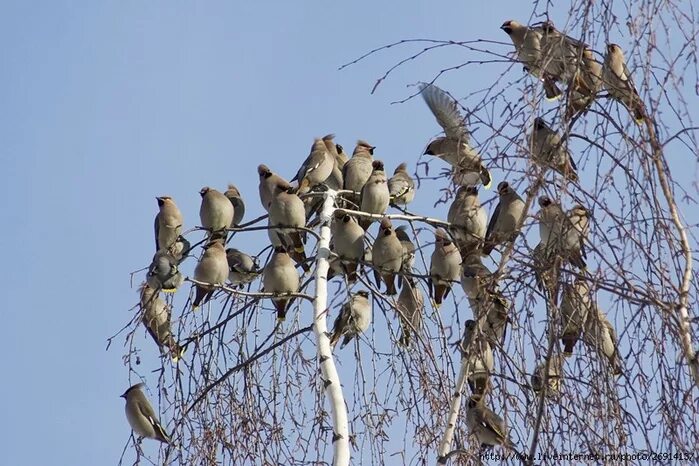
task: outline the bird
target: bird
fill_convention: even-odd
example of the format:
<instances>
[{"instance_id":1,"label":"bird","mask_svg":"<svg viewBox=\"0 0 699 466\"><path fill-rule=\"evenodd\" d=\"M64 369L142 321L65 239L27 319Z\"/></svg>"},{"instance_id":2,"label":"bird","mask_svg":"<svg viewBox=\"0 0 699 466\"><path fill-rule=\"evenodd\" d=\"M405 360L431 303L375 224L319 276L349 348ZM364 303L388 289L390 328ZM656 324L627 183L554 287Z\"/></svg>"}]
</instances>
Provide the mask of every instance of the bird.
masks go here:
<instances>
[{"instance_id":1,"label":"bird","mask_svg":"<svg viewBox=\"0 0 699 466\"><path fill-rule=\"evenodd\" d=\"M548 196L541 196L538 200L540 209L537 215L539 222L540 243L543 247L548 248L558 253L560 252L563 239L563 226L566 219L566 214L558 203L553 202Z\"/></svg>"},{"instance_id":2,"label":"bird","mask_svg":"<svg viewBox=\"0 0 699 466\"><path fill-rule=\"evenodd\" d=\"M343 189L344 182L342 174L344 165L347 161L347 157L343 152L342 155L338 149L342 149L342 146L334 143L335 134L328 134L322 138L327 151L330 153L333 159L333 167L330 176L326 179L325 183L331 190L339 190Z\"/></svg>"},{"instance_id":3,"label":"bird","mask_svg":"<svg viewBox=\"0 0 699 466\"><path fill-rule=\"evenodd\" d=\"M225 250L221 240L217 240L204 245L204 253L195 268L193 277L197 281L205 283L203 284L195 284L196 292L193 307L195 309L209 300L214 293L216 285L223 285L228 277L229 271L228 263Z\"/></svg>"},{"instance_id":4,"label":"bird","mask_svg":"<svg viewBox=\"0 0 699 466\"><path fill-rule=\"evenodd\" d=\"M462 258L461 277L461 285L472 307L474 307L476 298L491 286L491 277L492 273L482 262L480 252L475 252Z\"/></svg>"},{"instance_id":5,"label":"bird","mask_svg":"<svg viewBox=\"0 0 699 466\"><path fill-rule=\"evenodd\" d=\"M156 248L156 252L160 250L169 248L181 235L183 223L183 217L181 212L171 197L167 196L160 196L156 198L159 207L159 211L155 218L154 225Z\"/></svg>"},{"instance_id":6,"label":"bird","mask_svg":"<svg viewBox=\"0 0 699 466\"><path fill-rule=\"evenodd\" d=\"M607 358L613 374L618 376L622 374L622 367L617 344L617 338L615 330L613 326L596 303L592 303L589 314L586 320L583 336L583 340L599 354Z\"/></svg>"},{"instance_id":7,"label":"bird","mask_svg":"<svg viewBox=\"0 0 699 466\"><path fill-rule=\"evenodd\" d=\"M269 222L270 226L275 228L269 230L269 235L277 235L282 244L292 257L296 263L302 265L305 271L309 269L304 248L306 233L300 228L304 228L306 224L306 215L303 202L297 194L290 192L291 188L288 182L281 180L275 186L269 207Z\"/></svg>"},{"instance_id":8,"label":"bird","mask_svg":"<svg viewBox=\"0 0 699 466\"><path fill-rule=\"evenodd\" d=\"M412 335L420 331L422 324L422 315L424 308L424 299L421 291L419 287L410 277L402 277L402 282L401 291L398 297L395 307L398 314L401 328L401 336L398 343L404 347L408 347L412 339Z\"/></svg>"},{"instance_id":9,"label":"bird","mask_svg":"<svg viewBox=\"0 0 699 466\"><path fill-rule=\"evenodd\" d=\"M401 225L394 230L402 246L401 267L401 273L409 275L413 272L413 267L415 258L416 248L411 239L407 231L408 227L405 225Z\"/></svg>"},{"instance_id":10,"label":"bird","mask_svg":"<svg viewBox=\"0 0 699 466\"><path fill-rule=\"evenodd\" d=\"M227 228L231 227L233 223L234 213L234 206L224 194L212 188L204 187L199 191L202 198L199 214L202 226L208 231L211 239L223 238L224 243L227 236Z\"/></svg>"},{"instance_id":11,"label":"bird","mask_svg":"<svg viewBox=\"0 0 699 466\"><path fill-rule=\"evenodd\" d=\"M150 287L147 283L143 283L140 288L140 300L141 318L143 323L151 337L161 350L165 348L169 350L172 358L173 362L177 362L182 355L182 350L171 332L171 310L164 300L159 297L159 291Z\"/></svg>"},{"instance_id":12,"label":"bird","mask_svg":"<svg viewBox=\"0 0 699 466\"><path fill-rule=\"evenodd\" d=\"M371 323L372 313L372 307L369 298L369 291L361 290L352 294L349 300L343 304L340 312L334 321L333 332L330 338L330 344L333 348L343 335L344 337L342 344L341 342L340 348L344 347L355 337L365 332L369 327Z\"/></svg>"},{"instance_id":13,"label":"bird","mask_svg":"<svg viewBox=\"0 0 699 466\"><path fill-rule=\"evenodd\" d=\"M348 283L352 284L356 282L358 265L364 255L364 231L353 216L338 211L334 214L331 229L334 251L340 260L341 267L347 277Z\"/></svg>"},{"instance_id":14,"label":"bird","mask_svg":"<svg viewBox=\"0 0 699 466\"><path fill-rule=\"evenodd\" d=\"M253 281L260 275L261 271L256 260L247 254L235 248L230 248L225 250L229 269L228 279L233 286L241 287Z\"/></svg>"},{"instance_id":15,"label":"bird","mask_svg":"<svg viewBox=\"0 0 699 466\"><path fill-rule=\"evenodd\" d=\"M548 361L548 372L546 369L547 360L545 360L538 364L530 378L532 390L537 394L541 393L546 386L545 396L553 397L559 394L562 380L562 372L563 358L558 354L553 354Z\"/></svg>"},{"instance_id":16,"label":"bird","mask_svg":"<svg viewBox=\"0 0 699 466\"><path fill-rule=\"evenodd\" d=\"M386 176L383 163L379 160L374 160L372 164L373 171L361 190L360 201L360 210L365 213L381 215L385 214L390 202L390 195ZM360 226L366 231L375 220L371 218L361 217L359 221Z\"/></svg>"},{"instance_id":17,"label":"bird","mask_svg":"<svg viewBox=\"0 0 699 466\"><path fill-rule=\"evenodd\" d=\"M490 186L492 178L488 170L483 163L480 154L470 146L470 134L466 126L465 120L460 113L457 101L444 91L434 84L420 83L420 93L437 121L444 131L445 135L432 140L425 149L425 154L435 156L445 161L454 167L458 167L463 172L470 172L474 174L473 184L480 181L486 189Z\"/></svg>"},{"instance_id":18,"label":"bird","mask_svg":"<svg viewBox=\"0 0 699 466\"><path fill-rule=\"evenodd\" d=\"M474 315L477 319L482 332L484 333L493 347L502 345L504 341L507 327L507 325L511 320L509 316L509 312L511 304L498 289L489 289L484 287L480 294L475 299L469 300Z\"/></svg>"},{"instance_id":19,"label":"bird","mask_svg":"<svg viewBox=\"0 0 699 466\"><path fill-rule=\"evenodd\" d=\"M573 80L576 72L580 67L581 58L585 48L588 47L584 43L567 35L556 29L552 21L546 20L538 26L542 32L541 42L542 48L542 63L547 74L552 76L560 82L569 83Z\"/></svg>"},{"instance_id":20,"label":"bird","mask_svg":"<svg viewBox=\"0 0 699 466\"><path fill-rule=\"evenodd\" d=\"M535 275L537 286L541 291L546 292L554 305L558 302L560 271L560 267L562 263L562 259L554 247L548 247L540 241L535 247L532 252L533 267Z\"/></svg>"},{"instance_id":21,"label":"bird","mask_svg":"<svg viewBox=\"0 0 699 466\"><path fill-rule=\"evenodd\" d=\"M275 248L273 253L263 272L263 286L264 292L277 294L294 293L298 292L300 283L300 279L297 271L290 257L283 246ZM278 321L285 321L286 313L291 304L293 297L285 296L275 297L271 298L275 307Z\"/></svg>"},{"instance_id":22,"label":"bird","mask_svg":"<svg viewBox=\"0 0 699 466\"><path fill-rule=\"evenodd\" d=\"M376 147L363 140L358 140L352 156L343 166L343 189L351 191L358 194L343 194L343 198L349 202L353 208L359 207L359 194L373 172L373 154Z\"/></svg>"},{"instance_id":23,"label":"bird","mask_svg":"<svg viewBox=\"0 0 699 466\"><path fill-rule=\"evenodd\" d=\"M509 438L505 423L501 417L495 413L484 404L485 401L483 397L477 398L471 397L468 402L468 408L466 414L466 423L470 433L474 435L482 448L500 445L508 447L512 447L512 443Z\"/></svg>"},{"instance_id":24,"label":"bird","mask_svg":"<svg viewBox=\"0 0 699 466\"><path fill-rule=\"evenodd\" d=\"M463 361L466 366L466 376L473 398L482 398L488 389L489 385L489 379L494 367L494 360L492 350L487 340L474 320L468 319L464 325L464 333L459 345Z\"/></svg>"},{"instance_id":25,"label":"bird","mask_svg":"<svg viewBox=\"0 0 699 466\"><path fill-rule=\"evenodd\" d=\"M141 438L151 438L167 444L171 443L170 437L164 429L157 417L150 403L142 391L143 383L139 383L132 386L120 396L126 400L125 407L125 411L127 419L133 431Z\"/></svg>"},{"instance_id":26,"label":"bird","mask_svg":"<svg viewBox=\"0 0 699 466\"><path fill-rule=\"evenodd\" d=\"M497 190L499 197L499 201L491 217L486 231L483 249L483 254L488 255L491 253L494 247L507 241L513 241L518 231L524 212L525 203L508 182L503 181L498 184Z\"/></svg>"},{"instance_id":27,"label":"bird","mask_svg":"<svg viewBox=\"0 0 699 466\"><path fill-rule=\"evenodd\" d=\"M455 198L448 209L447 220L452 226L450 230L455 242L461 253L462 257L468 256L473 251L480 248L486 234L488 221L486 210L482 207L478 198L478 189L474 186L462 186L457 190Z\"/></svg>"},{"instance_id":28,"label":"bird","mask_svg":"<svg viewBox=\"0 0 699 466\"><path fill-rule=\"evenodd\" d=\"M395 276L401 271L403 247L394 230L391 221L387 218L383 218L380 225L380 229L372 248L372 264L374 268L374 274L377 286L380 286L379 277L383 280L386 286L386 294L395 296L396 292Z\"/></svg>"},{"instance_id":29,"label":"bird","mask_svg":"<svg viewBox=\"0 0 699 466\"><path fill-rule=\"evenodd\" d=\"M234 215L232 225L238 227L241 223L245 213L245 205L242 197L239 191L235 185L229 184L227 190L223 193L230 201L234 208Z\"/></svg>"},{"instance_id":30,"label":"bird","mask_svg":"<svg viewBox=\"0 0 699 466\"><path fill-rule=\"evenodd\" d=\"M604 87L612 98L623 104L632 114L636 123L642 123L646 117L646 112L644 104L636 89L632 79L630 71L627 67L623 51L619 45L611 43L606 46L606 52L602 68L602 82Z\"/></svg>"},{"instance_id":31,"label":"bird","mask_svg":"<svg viewBox=\"0 0 699 466\"><path fill-rule=\"evenodd\" d=\"M586 270L586 256L585 245L589 232L590 213L585 207L580 204L575 204L566 214L567 221L563 230L564 240L563 245L565 258L573 265L582 270Z\"/></svg>"},{"instance_id":32,"label":"bird","mask_svg":"<svg viewBox=\"0 0 699 466\"><path fill-rule=\"evenodd\" d=\"M566 146L557 132L550 128L542 118L538 117L534 121L532 126L531 141L531 157L534 162L543 168L550 168L571 181L578 182L577 168L573 159Z\"/></svg>"},{"instance_id":33,"label":"bird","mask_svg":"<svg viewBox=\"0 0 699 466\"><path fill-rule=\"evenodd\" d=\"M459 280L461 272L461 265L462 259L459 250L449 237L446 231L442 228L435 229L435 247L431 257L430 270L430 293L436 307L438 308L451 290L452 282Z\"/></svg>"},{"instance_id":34,"label":"bird","mask_svg":"<svg viewBox=\"0 0 699 466\"><path fill-rule=\"evenodd\" d=\"M316 138L311 148L310 153L299 170L296 176L299 182L299 193L303 194L309 191L315 186L325 182L332 172L335 162L334 158L327 149L324 139Z\"/></svg>"},{"instance_id":35,"label":"bird","mask_svg":"<svg viewBox=\"0 0 699 466\"><path fill-rule=\"evenodd\" d=\"M392 176L388 181L388 185L391 201L391 205L396 206L400 205L405 206L413 201L415 194L415 183L407 170L407 165L404 161L396 167Z\"/></svg>"},{"instance_id":36,"label":"bird","mask_svg":"<svg viewBox=\"0 0 699 466\"><path fill-rule=\"evenodd\" d=\"M602 86L602 65L595 59L591 49L585 48L582 54L581 65L577 70L571 82L565 116L565 120L569 121L574 117L579 114L586 111L593 103Z\"/></svg>"},{"instance_id":37,"label":"bird","mask_svg":"<svg viewBox=\"0 0 699 466\"><path fill-rule=\"evenodd\" d=\"M270 204L271 203L275 188L279 183L283 182L288 184L285 179L274 173L264 164L260 164L257 169L259 177L259 195L262 206L268 213Z\"/></svg>"},{"instance_id":38,"label":"bird","mask_svg":"<svg viewBox=\"0 0 699 466\"><path fill-rule=\"evenodd\" d=\"M167 249L161 249L156 252L148 269L146 280L149 287L155 290L161 290L167 293L174 293L184 281L184 276L180 271L178 266L180 261Z\"/></svg>"},{"instance_id":39,"label":"bird","mask_svg":"<svg viewBox=\"0 0 699 466\"><path fill-rule=\"evenodd\" d=\"M567 357L571 356L576 343L580 339L590 312L592 304L590 294L590 289L587 281L583 278L578 277L573 284L563 284L560 309L561 319L561 339L564 346L563 355Z\"/></svg>"}]
</instances>

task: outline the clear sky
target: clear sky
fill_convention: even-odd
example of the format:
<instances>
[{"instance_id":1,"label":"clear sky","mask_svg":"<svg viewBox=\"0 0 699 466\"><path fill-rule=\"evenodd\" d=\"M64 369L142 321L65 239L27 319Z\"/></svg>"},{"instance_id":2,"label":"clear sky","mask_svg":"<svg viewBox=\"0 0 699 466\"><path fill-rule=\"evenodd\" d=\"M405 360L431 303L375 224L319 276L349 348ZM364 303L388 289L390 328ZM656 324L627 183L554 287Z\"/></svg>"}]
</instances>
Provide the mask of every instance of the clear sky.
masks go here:
<instances>
[{"instance_id":1,"label":"clear sky","mask_svg":"<svg viewBox=\"0 0 699 466\"><path fill-rule=\"evenodd\" d=\"M258 214L256 165L263 162L290 177L307 153L313 138L332 132L349 151L358 137L372 142L391 170L401 161L415 162L438 127L422 102L389 105L411 92L404 85L431 79L442 68L462 61L468 55L456 48L433 54L402 69L370 96L375 80L403 54L389 51L340 72L337 67L375 47L404 38L508 40L498 28L506 18L527 21L531 12L527 2L404 1L308 2L57 1L0 1L0 156L2 163L3 261L1 269L3 381L0 385L0 463L8 465L81 465L115 464L130 432L119 396L128 386L128 373L122 362L121 338L105 353L106 339L128 321L138 297L128 273L148 264L153 252L153 218L157 211L155 195L169 194L176 199L190 227L198 222L199 189L206 185L222 188L231 181L244 192L252 215ZM503 72L505 64L466 68L445 77L439 84L459 97L486 86L488 77ZM438 195L429 191L411 210L428 212ZM694 179L695 164L692 159L685 176L688 182ZM250 249L258 249L263 243L251 238Z\"/></svg>"}]
</instances>

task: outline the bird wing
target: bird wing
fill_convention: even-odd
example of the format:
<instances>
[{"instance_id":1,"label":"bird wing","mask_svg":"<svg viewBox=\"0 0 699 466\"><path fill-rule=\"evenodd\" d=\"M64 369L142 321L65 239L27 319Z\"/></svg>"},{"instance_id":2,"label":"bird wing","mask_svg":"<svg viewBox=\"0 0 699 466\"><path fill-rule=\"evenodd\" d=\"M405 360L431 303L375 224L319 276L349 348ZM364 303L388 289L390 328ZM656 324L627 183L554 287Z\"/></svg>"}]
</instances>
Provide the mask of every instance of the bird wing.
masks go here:
<instances>
[{"instance_id":1,"label":"bird wing","mask_svg":"<svg viewBox=\"0 0 699 466\"><path fill-rule=\"evenodd\" d=\"M465 125L465 122L459 110L457 102L443 90L433 84L425 83L420 83L421 95L435 117L438 123L443 129L447 137L461 141L465 143L469 141L469 135Z\"/></svg>"},{"instance_id":2,"label":"bird wing","mask_svg":"<svg viewBox=\"0 0 699 466\"><path fill-rule=\"evenodd\" d=\"M489 223L487 227L486 234L485 236L486 240L490 237L493 232L498 217L500 213L502 203L500 202L499 202L496 207L494 212L490 219Z\"/></svg>"},{"instance_id":3,"label":"bird wing","mask_svg":"<svg viewBox=\"0 0 699 466\"><path fill-rule=\"evenodd\" d=\"M156 251L160 250L158 241L159 233L159 219L160 213L158 213L155 218L154 223L155 241L156 247Z\"/></svg>"}]
</instances>

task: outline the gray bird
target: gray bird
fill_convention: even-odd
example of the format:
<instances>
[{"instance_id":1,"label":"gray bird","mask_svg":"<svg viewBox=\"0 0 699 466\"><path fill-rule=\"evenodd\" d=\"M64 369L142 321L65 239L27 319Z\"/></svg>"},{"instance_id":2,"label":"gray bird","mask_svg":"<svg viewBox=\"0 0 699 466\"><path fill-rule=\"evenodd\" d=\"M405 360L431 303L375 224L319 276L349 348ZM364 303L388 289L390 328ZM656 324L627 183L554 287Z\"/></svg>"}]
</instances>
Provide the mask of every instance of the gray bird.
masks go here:
<instances>
[{"instance_id":1,"label":"gray bird","mask_svg":"<svg viewBox=\"0 0 699 466\"><path fill-rule=\"evenodd\" d=\"M487 189L490 185L492 179L489 172L483 163L480 155L470 144L470 135L463 116L461 115L457 101L441 89L433 84L420 83L421 95L446 135L437 138L430 142L426 149L425 154L440 158L454 167L458 167L463 172L467 171L474 174L474 185L479 180Z\"/></svg>"},{"instance_id":2,"label":"gray bird","mask_svg":"<svg viewBox=\"0 0 699 466\"><path fill-rule=\"evenodd\" d=\"M229 270L228 279L233 286L241 287L255 280L260 275L261 271L257 262L257 261L247 254L235 248L230 248L226 250L226 254Z\"/></svg>"},{"instance_id":3,"label":"gray bird","mask_svg":"<svg viewBox=\"0 0 699 466\"><path fill-rule=\"evenodd\" d=\"M573 79L577 70L581 67L581 58L586 46L583 42L566 35L556 29L552 21L548 20L540 24L542 32L541 44L543 53L542 56L543 64L547 74L553 76L559 81L566 83L570 83Z\"/></svg>"},{"instance_id":4,"label":"gray bird","mask_svg":"<svg viewBox=\"0 0 699 466\"><path fill-rule=\"evenodd\" d=\"M369 178L361 190L360 203L360 210L366 213L382 215L385 214L390 202L390 194L383 163L379 160L375 160L372 164L373 170ZM363 217L359 219L360 226L366 231L375 219Z\"/></svg>"},{"instance_id":5,"label":"gray bird","mask_svg":"<svg viewBox=\"0 0 699 466\"><path fill-rule=\"evenodd\" d=\"M344 166L348 159L344 153L341 153L342 147L338 144L334 143L335 134L329 134L322 138L327 150L333 156L333 168L331 173L325 183L331 190L339 190L343 189L344 183L343 175L342 175Z\"/></svg>"},{"instance_id":6,"label":"gray bird","mask_svg":"<svg viewBox=\"0 0 699 466\"><path fill-rule=\"evenodd\" d=\"M548 196L541 196L538 200L540 210L537 215L539 221L540 243L544 247L551 249L558 252L562 249L563 239L563 226L566 220L566 214L558 203L553 202Z\"/></svg>"},{"instance_id":7,"label":"gray bird","mask_svg":"<svg viewBox=\"0 0 699 466\"><path fill-rule=\"evenodd\" d=\"M478 296L485 292L491 285L491 277L492 273L482 262L480 252L474 252L474 253L462 258L461 279L461 285L472 307L474 307L474 302Z\"/></svg>"},{"instance_id":8,"label":"gray bird","mask_svg":"<svg viewBox=\"0 0 699 466\"><path fill-rule=\"evenodd\" d=\"M373 172L373 154L375 147L365 141L359 140L355 148L351 159L346 162L343 168L343 180L344 184L343 188L357 193L361 193L362 189ZM359 205L359 195L351 194L344 194L344 198L353 204L352 207L356 209Z\"/></svg>"},{"instance_id":9,"label":"gray bird","mask_svg":"<svg viewBox=\"0 0 699 466\"><path fill-rule=\"evenodd\" d=\"M500 346L504 343L506 333L507 325L511 320L509 317L509 312L511 304L500 291L485 288L475 299L469 300L474 315L477 319L482 332L484 333L493 347Z\"/></svg>"},{"instance_id":10,"label":"gray bird","mask_svg":"<svg viewBox=\"0 0 699 466\"><path fill-rule=\"evenodd\" d=\"M504 181L499 183L497 189L499 197L499 201L491 217L486 232L483 253L488 256L496 246L508 241L513 241L517 233L524 211L525 203L508 182Z\"/></svg>"},{"instance_id":11,"label":"gray bird","mask_svg":"<svg viewBox=\"0 0 699 466\"><path fill-rule=\"evenodd\" d=\"M263 271L263 280L264 292L277 294L292 293L298 292L300 284L300 278L291 258L283 247L277 247ZM285 320L286 314L293 300L294 297L284 296L282 297L273 297L272 300L276 310L278 322Z\"/></svg>"},{"instance_id":12,"label":"gray bird","mask_svg":"<svg viewBox=\"0 0 699 466\"><path fill-rule=\"evenodd\" d=\"M563 359L559 354L555 354L550 357L548 371L546 371L546 365L547 361L545 360L536 367L531 377L531 386L533 390L537 395L546 388L545 396L550 397L556 397L559 393L562 380L562 372ZM547 373L549 377L545 377Z\"/></svg>"},{"instance_id":13,"label":"gray bird","mask_svg":"<svg viewBox=\"0 0 699 466\"><path fill-rule=\"evenodd\" d=\"M609 93L611 97L621 103L632 113L634 118L637 123L641 123L646 117L646 113L644 104L636 89L632 79L631 74L627 67L623 51L619 45L615 44L608 44L602 68L602 79L604 87Z\"/></svg>"},{"instance_id":14,"label":"gray bird","mask_svg":"<svg viewBox=\"0 0 699 466\"><path fill-rule=\"evenodd\" d=\"M512 442L510 441L505 423L501 417L485 406L483 397L479 399L469 398L468 407L466 414L466 422L470 433L474 435L482 448L496 446L494 445L512 446Z\"/></svg>"},{"instance_id":15,"label":"gray bird","mask_svg":"<svg viewBox=\"0 0 699 466\"><path fill-rule=\"evenodd\" d=\"M274 173L265 165L261 164L257 169L259 177L259 193L261 204L266 211L269 211L269 207L273 197L275 188L279 183L283 182L288 184L285 179Z\"/></svg>"},{"instance_id":16,"label":"gray bird","mask_svg":"<svg viewBox=\"0 0 699 466\"><path fill-rule=\"evenodd\" d=\"M209 243L204 247L204 253L195 268L193 276L195 280L205 283L207 285L195 285L196 291L193 307L195 309L209 300L215 291L214 285L224 285L229 273L228 263L225 250L221 240L217 240Z\"/></svg>"},{"instance_id":17,"label":"gray bird","mask_svg":"<svg viewBox=\"0 0 699 466\"><path fill-rule=\"evenodd\" d=\"M164 443L171 443L170 437L166 432L157 417L150 403L141 389L144 385L143 382L132 386L120 396L126 400L125 409L126 417L133 431L137 434L139 438L152 438Z\"/></svg>"},{"instance_id":18,"label":"gray bird","mask_svg":"<svg viewBox=\"0 0 699 466\"><path fill-rule=\"evenodd\" d=\"M226 196L213 188L205 187L200 190L202 200L199 213L202 226L209 231L211 239L221 238L225 241L227 234L226 229L231 227L233 223L234 213L234 208L232 204Z\"/></svg>"},{"instance_id":19,"label":"gray bird","mask_svg":"<svg viewBox=\"0 0 699 466\"><path fill-rule=\"evenodd\" d=\"M233 222L232 226L239 226L242 222L245 212L245 205L242 197L237 187L232 184L229 184L227 189L224 194L229 200L234 208L234 213Z\"/></svg>"},{"instance_id":20,"label":"gray bird","mask_svg":"<svg viewBox=\"0 0 699 466\"><path fill-rule=\"evenodd\" d=\"M161 350L169 349L173 362L177 362L182 355L182 350L171 332L171 309L159 295L158 291L150 287L147 283L143 283L140 288L140 305L142 321L148 332L152 338Z\"/></svg>"},{"instance_id":21,"label":"gray bird","mask_svg":"<svg viewBox=\"0 0 699 466\"><path fill-rule=\"evenodd\" d=\"M391 205L400 205L405 206L414 200L415 192L415 185L414 181L407 170L407 164L404 162L397 166L392 177L388 181L388 185L391 201Z\"/></svg>"},{"instance_id":22,"label":"gray bird","mask_svg":"<svg viewBox=\"0 0 699 466\"><path fill-rule=\"evenodd\" d=\"M593 103L602 86L602 65L594 59L593 51L586 47L582 54L582 58L581 65L575 74L571 83L569 93L569 98L566 109L565 120L569 121L577 115L586 111Z\"/></svg>"},{"instance_id":23,"label":"gray bird","mask_svg":"<svg viewBox=\"0 0 699 466\"><path fill-rule=\"evenodd\" d=\"M183 217L179 209L172 198L168 196L161 196L156 198L159 207L159 211L155 218L154 225L156 248L156 252L160 250L169 248L178 238L181 234L183 223Z\"/></svg>"},{"instance_id":24,"label":"gray bird","mask_svg":"<svg viewBox=\"0 0 699 466\"><path fill-rule=\"evenodd\" d=\"M282 180L275 187L274 193L269 208L269 222L271 226L276 227L273 232L280 237L282 244L292 257L296 263L302 265L305 271L309 269L306 258L304 246L306 237L306 233L298 228L304 228L306 224L306 215L303 202L297 194L290 192L291 187L288 183Z\"/></svg>"},{"instance_id":25,"label":"gray bird","mask_svg":"<svg viewBox=\"0 0 699 466\"><path fill-rule=\"evenodd\" d=\"M420 332L422 325L424 305L424 299L420 289L410 277L402 277L402 285L400 294L396 302L396 309L398 313L401 327L401 336L399 340L399 344L405 347L409 347L413 334Z\"/></svg>"},{"instance_id":26,"label":"gray bird","mask_svg":"<svg viewBox=\"0 0 699 466\"><path fill-rule=\"evenodd\" d=\"M340 348L344 347L355 337L365 332L369 327L371 323L372 313L372 307L368 298L369 294L368 291L362 290L352 294L349 301L344 303L339 314L334 321L333 332L330 338L330 344L333 348L343 335L344 337L342 344L341 342Z\"/></svg>"},{"instance_id":27,"label":"gray bird","mask_svg":"<svg viewBox=\"0 0 699 466\"><path fill-rule=\"evenodd\" d=\"M378 287L380 287L379 276L383 280L386 286L386 293L389 295L396 295L395 277L401 270L403 251L403 247L394 230L391 222L387 217L381 220L379 233L372 247L372 264L374 268L374 275Z\"/></svg>"},{"instance_id":28,"label":"gray bird","mask_svg":"<svg viewBox=\"0 0 699 466\"><path fill-rule=\"evenodd\" d=\"M593 303L586 321L583 339L587 344L602 356L606 357L609 362L613 374L618 375L622 374L622 368L621 359L618 350L616 333L614 328L596 303Z\"/></svg>"},{"instance_id":29,"label":"gray bird","mask_svg":"<svg viewBox=\"0 0 699 466\"><path fill-rule=\"evenodd\" d=\"M569 151L559 135L554 130L550 128L542 118L536 117L532 126L531 141L531 157L533 161L543 168L548 168L552 169L566 178L574 182L578 182L577 168Z\"/></svg>"},{"instance_id":30,"label":"gray bird","mask_svg":"<svg viewBox=\"0 0 699 466\"><path fill-rule=\"evenodd\" d=\"M589 232L589 226L590 214L584 206L577 204L566 213L567 221L565 224L563 233L564 237L564 241L563 245L564 251L564 255L569 262L582 270L586 270L586 258L585 245Z\"/></svg>"},{"instance_id":31,"label":"gray bird","mask_svg":"<svg viewBox=\"0 0 699 466\"><path fill-rule=\"evenodd\" d=\"M316 138L313 144L309 155L299 171L297 175L299 182L299 194L307 193L313 187L325 182L332 172L335 162L334 158L327 149L324 140Z\"/></svg>"},{"instance_id":32,"label":"gray bird","mask_svg":"<svg viewBox=\"0 0 699 466\"><path fill-rule=\"evenodd\" d=\"M363 259L364 253L364 231L359 225L356 219L350 215L336 212L331 225L331 229L334 251L338 256L344 273L347 277L348 283L353 284L356 280L358 263Z\"/></svg>"},{"instance_id":33,"label":"gray bird","mask_svg":"<svg viewBox=\"0 0 699 466\"><path fill-rule=\"evenodd\" d=\"M488 220L486 210L482 207L478 198L478 191L475 186L462 187L458 189L454 200L448 209L447 220L452 226L451 233L461 253L462 257L467 256L480 247L484 239L487 229Z\"/></svg>"},{"instance_id":34,"label":"gray bird","mask_svg":"<svg viewBox=\"0 0 699 466\"><path fill-rule=\"evenodd\" d=\"M580 338L584 329L592 305L589 286L586 280L582 278L577 278L573 284L564 284L563 288L560 308L561 318L561 339L564 346L563 354L567 357L571 356L575 345Z\"/></svg>"},{"instance_id":35,"label":"gray bird","mask_svg":"<svg viewBox=\"0 0 699 466\"><path fill-rule=\"evenodd\" d=\"M155 290L161 290L167 293L174 293L184 281L184 276L178 269L179 262L175 256L167 249L160 249L154 256L148 270L146 277L148 286Z\"/></svg>"},{"instance_id":36,"label":"gray bird","mask_svg":"<svg viewBox=\"0 0 699 466\"><path fill-rule=\"evenodd\" d=\"M430 270L430 293L437 308L441 305L451 289L452 282L459 280L461 272L461 265L462 259L458 249L449 237L446 231L442 228L435 229L435 247L431 257Z\"/></svg>"},{"instance_id":37,"label":"gray bird","mask_svg":"<svg viewBox=\"0 0 699 466\"><path fill-rule=\"evenodd\" d=\"M482 398L488 389L489 385L489 379L494 367L494 360L492 350L485 336L478 328L478 324L473 320L466 320L464 328L464 333L459 346L466 369L467 381L471 390L473 398Z\"/></svg>"},{"instance_id":38,"label":"gray bird","mask_svg":"<svg viewBox=\"0 0 699 466\"><path fill-rule=\"evenodd\" d=\"M405 225L401 225L395 229L395 233L399 240L402 246L401 267L401 273L410 274L413 272L414 260L415 260L416 248L412 241L410 236L408 233L408 227Z\"/></svg>"},{"instance_id":39,"label":"gray bird","mask_svg":"<svg viewBox=\"0 0 699 466\"><path fill-rule=\"evenodd\" d=\"M540 242L536 246L532 252L533 265L537 286L540 290L547 293L554 304L558 302L560 271L560 267L563 260L554 247L546 247L544 243Z\"/></svg>"}]
</instances>

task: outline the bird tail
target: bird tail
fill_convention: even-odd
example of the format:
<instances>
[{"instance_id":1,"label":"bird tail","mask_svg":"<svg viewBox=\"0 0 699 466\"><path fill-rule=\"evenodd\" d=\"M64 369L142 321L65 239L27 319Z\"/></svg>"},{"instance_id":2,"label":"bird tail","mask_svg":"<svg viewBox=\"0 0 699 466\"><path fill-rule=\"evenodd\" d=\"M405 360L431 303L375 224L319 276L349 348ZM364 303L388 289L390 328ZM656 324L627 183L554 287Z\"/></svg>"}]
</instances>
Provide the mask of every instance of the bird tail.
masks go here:
<instances>
[{"instance_id":1,"label":"bird tail","mask_svg":"<svg viewBox=\"0 0 699 466\"><path fill-rule=\"evenodd\" d=\"M192 306L194 310L200 306L200 305L205 304L213 293L213 290L208 290L205 288L196 285L196 289L195 298Z\"/></svg>"},{"instance_id":2,"label":"bird tail","mask_svg":"<svg viewBox=\"0 0 699 466\"><path fill-rule=\"evenodd\" d=\"M546 99L550 101L554 101L560 99L562 95L561 89L557 86L554 78L550 76L545 76L543 79L543 85L545 93Z\"/></svg>"},{"instance_id":3,"label":"bird tail","mask_svg":"<svg viewBox=\"0 0 699 466\"><path fill-rule=\"evenodd\" d=\"M486 167L482 165L481 166L479 171L479 175L485 189L489 189L491 187L492 183L492 177L490 173Z\"/></svg>"},{"instance_id":4,"label":"bird tail","mask_svg":"<svg viewBox=\"0 0 699 466\"><path fill-rule=\"evenodd\" d=\"M575 335L565 334L561 338L564 345L563 355L567 357L572 356L574 347L578 339Z\"/></svg>"},{"instance_id":5,"label":"bird tail","mask_svg":"<svg viewBox=\"0 0 699 466\"><path fill-rule=\"evenodd\" d=\"M339 340L341 335L342 334L338 331L334 331L330 337L330 341L329 343L332 349L333 348L334 348ZM344 345L345 344L341 345L344 346Z\"/></svg>"},{"instance_id":6,"label":"bird tail","mask_svg":"<svg viewBox=\"0 0 699 466\"><path fill-rule=\"evenodd\" d=\"M276 299L274 301L274 305L277 312L277 320L282 323L286 317L286 313L290 299Z\"/></svg>"},{"instance_id":7,"label":"bird tail","mask_svg":"<svg viewBox=\"0 0 699 466\"><path fill-rule=\"evenodd\" d=\"M383 275L383 280L385 281L386 287L386 291L387 295L392 296L396 295L397 293L395 282L395 279L396 275L392 273L388 273Z\"/></svg>"}]
</instances>

